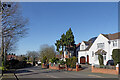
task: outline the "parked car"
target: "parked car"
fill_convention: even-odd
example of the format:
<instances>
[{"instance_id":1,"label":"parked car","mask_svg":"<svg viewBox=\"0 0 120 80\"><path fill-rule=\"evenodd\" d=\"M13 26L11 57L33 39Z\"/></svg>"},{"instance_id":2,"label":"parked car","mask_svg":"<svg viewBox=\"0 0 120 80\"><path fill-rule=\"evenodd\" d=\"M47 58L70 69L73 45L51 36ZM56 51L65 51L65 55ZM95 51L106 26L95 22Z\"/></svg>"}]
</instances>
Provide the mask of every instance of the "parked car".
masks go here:
<instances>
[{"instance_id":1,"label":"parked car","mask_svg":"<svg viewBox=\"0 0 120 80\"><path fill-rule=\"evenodd\" d=\"M107 66L108 65L114 66L114 61L112 60L108 60L107 62Z\"/></svg>"},{"instance_id":2,"label":"parked car","mask_svg":"<svg viewBox=\"0 0 120 80\"><path fill-rule=\"evenodd\" d=\"M39 64L37 65L41 65L41 61L36 62Z\"/></svg>"}]
</instances>

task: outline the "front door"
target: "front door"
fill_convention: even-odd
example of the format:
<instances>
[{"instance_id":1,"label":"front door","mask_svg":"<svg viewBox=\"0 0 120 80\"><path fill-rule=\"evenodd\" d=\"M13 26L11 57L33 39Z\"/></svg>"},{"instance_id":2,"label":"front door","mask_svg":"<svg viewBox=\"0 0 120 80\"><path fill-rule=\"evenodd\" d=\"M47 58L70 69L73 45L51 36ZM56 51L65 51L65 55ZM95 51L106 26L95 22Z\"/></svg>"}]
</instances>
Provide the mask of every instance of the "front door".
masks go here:
<instances>
[{"instance_id":1,"label":"front door","mask_svg":"<svg viewBox=\"0 0 120 80\"><path fill-rule=\"evenodd\" d=\"M80 62L81 64L85 64L86 60L85 62L85 57L83 56L84 57L80 57Z\"/></svg>"}]
</instances>

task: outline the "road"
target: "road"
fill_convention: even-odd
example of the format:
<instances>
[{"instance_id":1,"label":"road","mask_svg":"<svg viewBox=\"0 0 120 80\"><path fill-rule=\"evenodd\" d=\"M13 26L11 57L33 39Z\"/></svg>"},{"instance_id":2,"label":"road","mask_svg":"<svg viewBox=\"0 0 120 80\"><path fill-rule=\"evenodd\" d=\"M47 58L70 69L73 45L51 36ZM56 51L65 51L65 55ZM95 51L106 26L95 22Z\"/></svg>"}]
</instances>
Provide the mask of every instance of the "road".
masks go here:
<instances>
[{"instance_id":1,"label":"road","mask_svg":"<svg viewBox=\"0 0 120 80\"><path fill-rule=\"evenodd\" d=\"M95 73L91 73L90 69L88 69L76 72L75 71L71 71L59 70L54 70L46 69L42 69L41 66L37 66L39 67L32 67L28 68L20 69L16 71L16 76L19 78L116 78L119 76L115 75L105 74Z\"/></svg>"}]
</instances>

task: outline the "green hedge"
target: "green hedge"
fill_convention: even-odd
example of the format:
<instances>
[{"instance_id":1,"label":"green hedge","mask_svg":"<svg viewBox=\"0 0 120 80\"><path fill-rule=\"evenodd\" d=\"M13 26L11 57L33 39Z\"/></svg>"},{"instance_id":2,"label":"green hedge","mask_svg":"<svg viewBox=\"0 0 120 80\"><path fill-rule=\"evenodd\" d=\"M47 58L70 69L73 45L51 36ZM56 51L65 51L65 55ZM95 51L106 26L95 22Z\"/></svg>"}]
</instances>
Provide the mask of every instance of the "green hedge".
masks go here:
<instances>
[{"instance_id":1,"label":"green hedge","mask_svg":"<svg viewBox=\"0 0 120 80\"><path fill-rule=\"evenodd\" d=\"M114 65L117 65L117 63L120 63L120 49L114 49L112 52L112 57L114 61Z\"/></svg>"},{"instance_id":2,"label":"green hedge","mask_svg":"<svg viewBox=\"0 0 120 80\"><path fill-rule=\"evenodd\" d=\"M66 58L66 63L67 67L74 68L76 67L77 58L75 57L71 57L73 58Z\"/></svg>"}]
</instances>

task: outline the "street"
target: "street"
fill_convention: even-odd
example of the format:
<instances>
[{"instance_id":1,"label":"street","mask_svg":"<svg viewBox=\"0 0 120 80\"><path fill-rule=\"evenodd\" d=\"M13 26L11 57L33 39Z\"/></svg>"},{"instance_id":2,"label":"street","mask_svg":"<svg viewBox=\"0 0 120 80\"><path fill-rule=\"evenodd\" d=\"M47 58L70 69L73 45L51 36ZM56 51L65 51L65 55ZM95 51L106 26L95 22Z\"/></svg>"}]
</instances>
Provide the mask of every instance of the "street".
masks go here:
<instances>
[{"instance_id":1,"label":"street","mask_svg":"<svg viewBox=\"0 0 120 80\"><path fill-rule=\"evenodd\" d=\"M89 70L91 69L88 69L76 72L72 71L58 70L43 69L42 70L41 66L36 66L38 67L33 67L21 69L18 69L16 72L16 76L19 78L115 78L119 77L117 75L103 74L97 73L93 73Z\"/></svg>"}]
</instances>

